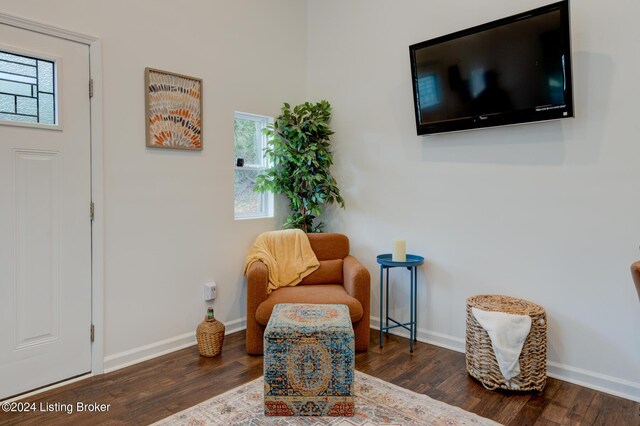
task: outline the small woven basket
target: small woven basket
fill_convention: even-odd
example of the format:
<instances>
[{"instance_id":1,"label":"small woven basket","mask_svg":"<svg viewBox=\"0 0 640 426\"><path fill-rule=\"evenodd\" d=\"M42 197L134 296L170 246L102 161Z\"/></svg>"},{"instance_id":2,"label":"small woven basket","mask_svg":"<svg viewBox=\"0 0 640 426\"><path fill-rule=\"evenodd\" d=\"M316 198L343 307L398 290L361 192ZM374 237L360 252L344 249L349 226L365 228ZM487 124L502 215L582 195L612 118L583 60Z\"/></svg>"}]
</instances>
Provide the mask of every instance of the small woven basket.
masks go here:
<instances>
[{"instance_id":1,"label":"small woven basket","mask_svg":"<svg viewBox=\"0 0 640 426\"><path fill-rule=\"evenodd\" d=\"M212 314L210 319L207 315L204 321L199 324L196 331L197 342L200 355L206 357L215 357L221 353L224 339L225 327L220 321L214 319Z\"/></svg>"},{"instance_id":2,"label":"small woven basket","mask_svg":"<svg viewBox=\"0 0 640 426\"><path fill-rule=\"evenodd\" d=\"M482 383L485 388L492 390L497 388L509 390L528 391L533 390L542 391L546 385L547 369L547 326L545 309L540 306L528 301L511 297L498 295L478 295L467 299L466 342L466 365L468 373ZM532 321L530 332L525 341L519 359L521 374L507 381L500 371L489 336L472 314L472 307L483 310L530 316Z\"/></svg>"}]
</instances>

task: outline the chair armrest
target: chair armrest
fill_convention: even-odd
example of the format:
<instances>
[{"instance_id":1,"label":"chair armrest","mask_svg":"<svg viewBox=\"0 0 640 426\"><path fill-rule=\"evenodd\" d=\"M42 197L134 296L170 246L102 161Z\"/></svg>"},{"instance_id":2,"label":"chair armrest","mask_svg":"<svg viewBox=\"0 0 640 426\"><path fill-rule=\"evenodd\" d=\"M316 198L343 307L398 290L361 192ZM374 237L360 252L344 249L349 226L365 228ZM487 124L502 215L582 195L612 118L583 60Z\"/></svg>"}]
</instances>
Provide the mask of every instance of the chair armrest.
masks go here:
<instances>
[{"instance_id":1,"label":"chair armrest","mask_svg":"<svg viewBox=\"0 0 640 426\"><path fill-rule=\"evenodd\" d=\"M632 274L635 284L639 300L640 300L640 261L633 264L632 263L631 270Z\"/></svg>"},{"instance_id":2,"label":"chair armrest","mask_svg":"<svg viewBox=\"0 0 640 426\"><path fill-rule=\"evenodd\" d=\"M258 306L267 299L268 280L269 276L268 268L262 261L254 261L249 267L247 271L247 316L254 318Z\"/></svg>"},{"instance_id":3,"label":"chair armrest","mask_svg":"<svg viewBox=\"0 0 640 426\"><path fill-rule=\"evenodd\" d=\"M343 273L344 287L347 293L361 302L366 313L368 314L370 302L370 276L369 272L359 260L350 255L343 259Z\"/></svg>"},{"instance_id":4,"label":"chair armrest","mask_svg":"<svg viewBox=\"0 0 640 426\"><path fill-rule=\"evenodd\" d=\"M347 293L358 300L361 304L363 309L363 315L361 319L353 324L354 328L355 342L354 341L355 350L359 352L368 350L370 338L370 301L371 281L369 272L360 261L354 257L349 255L343 259L343 284Z\"/></svg>"}]
</instances>

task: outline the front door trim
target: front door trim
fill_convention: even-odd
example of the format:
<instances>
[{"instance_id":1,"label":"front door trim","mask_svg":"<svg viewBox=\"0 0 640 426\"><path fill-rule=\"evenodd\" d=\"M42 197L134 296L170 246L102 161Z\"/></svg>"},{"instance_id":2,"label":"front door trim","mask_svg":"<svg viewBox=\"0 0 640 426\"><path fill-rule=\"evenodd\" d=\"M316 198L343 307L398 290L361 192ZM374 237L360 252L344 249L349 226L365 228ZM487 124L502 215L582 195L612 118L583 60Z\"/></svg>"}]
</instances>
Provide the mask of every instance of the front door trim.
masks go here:
<instances>
[{"instance_id":1,"label":"front door trim","mask_svg":"<svg viewBox=\"0 0 640 426\"><path fill-rule=\"evenodd\" d=\"M0 12L0 23L11 26L87 45L89 47L90 77L93 81L93 95L90 99L91 153L91 198L94 205L94 217L91 230L92 243L91 264L92 273L91 294L91 301L92 323L95 327L94 340L91 347L91 353L92 375L102 374L104 370L104 280L104 187L103 127L102 55L101 41L96 37L79 33L28 19ZM87 338L90 339L90 330L87 328ZM89 220L89 206L87 206L87 220ZM89 90L89 81L86 88Z\"/></svg>"}]
</instances>

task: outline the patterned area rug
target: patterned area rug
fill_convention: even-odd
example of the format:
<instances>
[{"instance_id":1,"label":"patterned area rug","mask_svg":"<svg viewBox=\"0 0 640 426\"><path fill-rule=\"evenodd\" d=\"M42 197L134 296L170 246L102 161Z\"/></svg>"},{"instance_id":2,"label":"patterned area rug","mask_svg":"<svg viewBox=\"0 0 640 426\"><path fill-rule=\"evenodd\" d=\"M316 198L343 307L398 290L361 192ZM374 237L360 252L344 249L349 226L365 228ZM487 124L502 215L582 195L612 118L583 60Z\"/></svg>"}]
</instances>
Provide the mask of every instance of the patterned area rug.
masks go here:
<instances>
[{"instance_id":1,"label":"patterned area rug","mask_svg":"<svg viewBox=\"0 0 640 426\"><path fill-rule=\"evenodd\" d=\"M258 426L267 425L301 425L305 426L334 425L346 426L359 425L367 426L416 425L499 425L492 421L461 409L435 400L425 395L416 393L357 371L355 379L355 395L356 413L354 417L268 417L264 415L263 396L263 381L262 377L234 389L160 421L155 425L223 425L227 426L244 425Z\"/></svg>"}]
</instances>

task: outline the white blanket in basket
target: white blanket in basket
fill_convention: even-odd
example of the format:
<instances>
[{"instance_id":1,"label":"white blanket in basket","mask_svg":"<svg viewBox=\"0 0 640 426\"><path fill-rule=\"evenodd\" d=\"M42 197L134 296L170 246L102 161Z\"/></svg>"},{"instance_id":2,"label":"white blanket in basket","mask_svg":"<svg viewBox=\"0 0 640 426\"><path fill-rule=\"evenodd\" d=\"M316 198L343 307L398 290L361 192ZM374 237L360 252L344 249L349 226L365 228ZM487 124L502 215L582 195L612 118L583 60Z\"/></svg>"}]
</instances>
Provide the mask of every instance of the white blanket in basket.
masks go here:
<instances>
[{"instance_id":1,"label":"white blanket in basket","mask_svg":"<svg viewBox=\"0 0 640 426\"><path fill-rule=\"evenodd\" d=\"M507 381L521 373L520 372L519 357L524 343L531 329L531 317L527 315L521 315L490 311L486 311L472 307L472 313L478 322L487 332L491 340L492 346L501 372Z\"/></svg>"}]
</instances>

